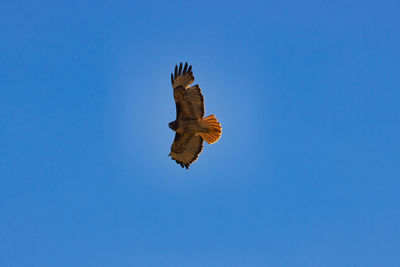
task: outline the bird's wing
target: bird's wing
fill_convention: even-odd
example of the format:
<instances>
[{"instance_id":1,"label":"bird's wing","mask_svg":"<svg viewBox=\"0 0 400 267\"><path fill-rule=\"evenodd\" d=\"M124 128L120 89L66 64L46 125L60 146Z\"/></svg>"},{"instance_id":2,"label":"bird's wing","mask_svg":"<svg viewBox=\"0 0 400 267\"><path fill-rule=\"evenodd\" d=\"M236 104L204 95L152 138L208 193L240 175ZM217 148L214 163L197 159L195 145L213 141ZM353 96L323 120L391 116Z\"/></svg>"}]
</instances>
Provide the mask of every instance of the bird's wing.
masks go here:
<instances>
[{"instance_id":1,"label":"bird's wing","mask_svg":"<svg viewBox=\"0 0 400 267\"><path fill-rule=\"evenodd\" d=\"M186 62L182 71L182 63L180 63L179 68L179 70L177 64L175 67L174 73L171 73L171 82L172 86L174 89L180 86L187 88L193 83L194 79L194 78L191 65L190 64L189 68L187 63Z\"/></svg>"},{"instance_id":2,"label":"bird's wing","mask_svg":"<svg viewBox=\"0 0 400 267\"><path fill-rule=\"evenodd\" d=\"M203 145L203 139L201 136L192 134L184 133L182 134L176 133L174 141L171 147L171 151L170 155L172 158L174 160L183 167L187 167L185 168L188 169L189 165L195 161L196 161L199 155L202 151Z\"/></svg>"},{"instance_id":3,"label":"bird's wing","mask_svg":"<svg viewBox=\"0 0 400 267\"><path fill-rule=\"evenodd\" d=\"M182 63L180 63L179 68L176 65L174 74L171 74L171 82L174 89L174 98L176 103L177 115L177 120L185 119L198 119L204 117L205 108L204 107L204 98L198 85L190 87L190 84L194 82L194 77L190 66L186 63L182 71Z\"/></svg>"}]
</instances>

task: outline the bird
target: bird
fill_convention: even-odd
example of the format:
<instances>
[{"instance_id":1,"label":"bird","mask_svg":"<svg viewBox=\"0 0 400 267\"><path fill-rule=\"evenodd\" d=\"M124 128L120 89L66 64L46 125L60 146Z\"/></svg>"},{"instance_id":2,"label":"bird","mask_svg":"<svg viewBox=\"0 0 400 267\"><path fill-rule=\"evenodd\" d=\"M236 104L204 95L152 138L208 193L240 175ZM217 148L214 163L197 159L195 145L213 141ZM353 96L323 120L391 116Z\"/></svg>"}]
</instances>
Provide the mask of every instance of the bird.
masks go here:
<instances>
[{"instance_id":1,"label":"bird","mask_svg":"<svg viewBox=\"0 0 400 267\"><path fill-rule=\"evenodd\" d=\"M169 155L178 164L182 167L187 169L191 164L197 160L203 149L203 141L205 140L208 144L212 144L216 142L220 139L222 132L222 128L214 114L204 117L205 111L204 102L204 98L199 85L190 86L194 81L192 66L186 62L183 68L182 61L179 66L175 65L174 73L171 73L171 81L176 108L176 120L169 123L169 128L175 132L175 137L171 147L171 151Z\"/></svg>"}]
</instances>

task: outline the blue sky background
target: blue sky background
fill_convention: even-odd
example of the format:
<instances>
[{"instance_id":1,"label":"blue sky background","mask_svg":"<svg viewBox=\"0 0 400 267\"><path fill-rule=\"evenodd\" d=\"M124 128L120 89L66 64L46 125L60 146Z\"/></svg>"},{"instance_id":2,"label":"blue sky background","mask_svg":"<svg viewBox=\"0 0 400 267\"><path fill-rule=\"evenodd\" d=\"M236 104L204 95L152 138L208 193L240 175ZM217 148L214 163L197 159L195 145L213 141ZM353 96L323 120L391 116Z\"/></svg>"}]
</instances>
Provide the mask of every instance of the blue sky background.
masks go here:
<instances>
[{"instance_id":1,"label":"blue sky background","mask_svg":"<svg viewBox=\"0 0 400 267\"><path fill-rule=\"evenodd\" d=\"M0 12L0 266L400 266L400 26L399 1L94 1L2 1ZM207 114L216 114L223 126L222 140L213 145L206 145L199 159L187 172L167 157L174 135L166 124L176 118L169 75L179 61L189 61L205 96Z\"/></svg>"}]
</instances>

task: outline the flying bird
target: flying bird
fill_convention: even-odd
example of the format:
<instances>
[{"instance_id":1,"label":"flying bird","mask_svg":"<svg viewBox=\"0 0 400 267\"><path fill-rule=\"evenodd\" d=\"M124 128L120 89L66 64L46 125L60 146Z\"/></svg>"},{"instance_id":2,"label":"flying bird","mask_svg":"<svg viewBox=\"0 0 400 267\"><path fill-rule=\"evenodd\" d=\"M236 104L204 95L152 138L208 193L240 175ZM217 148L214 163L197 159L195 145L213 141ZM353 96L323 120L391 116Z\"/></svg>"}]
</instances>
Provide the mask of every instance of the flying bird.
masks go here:
<instances>
[{"instance_id":1,"label":"flying bird","mask_svg":"<svg viewBox=\"0 0 400 267\"><path fill-rule=\"evenodd\" d=\"M174 72L171 76L171 80L176 107L176 120L169 123L169 127L175 132L175 138L173 142L169 156L179 164L187 169L197 159L203 148L203 139L209 144L217 142L220 137L222 132L220 124L214 115L204 117L205 110L204 105L204 98L198 85L190 86L194 81L194 78L191 64L189 67L187 62L182 69L182 63L180 63L179 68L176 64Z\"/></svg>"}]
</instances>

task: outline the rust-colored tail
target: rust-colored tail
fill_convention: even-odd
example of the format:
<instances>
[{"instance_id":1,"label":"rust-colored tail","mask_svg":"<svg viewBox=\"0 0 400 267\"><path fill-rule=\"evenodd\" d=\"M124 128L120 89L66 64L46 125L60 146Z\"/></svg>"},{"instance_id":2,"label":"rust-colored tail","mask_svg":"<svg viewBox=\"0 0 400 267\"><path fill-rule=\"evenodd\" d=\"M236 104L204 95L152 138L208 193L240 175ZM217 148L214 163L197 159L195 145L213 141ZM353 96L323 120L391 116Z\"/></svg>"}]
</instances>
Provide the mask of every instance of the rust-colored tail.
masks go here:
<instances>
[{"instance_id":1,"label":"rust-colored tail","mask_svg":"<svg viewBox=\"0 0 400 267\"><path fill-rule=\"evenodd\" d=\"M214 143L218 141L221 135L222 131L221 125L217 120L215 116L216 115L211 115L201 119L202 125L205 128L206 132L201 132L200 134L203 139L209 144L210 144Z\"/></svg>"}]
</instances>

